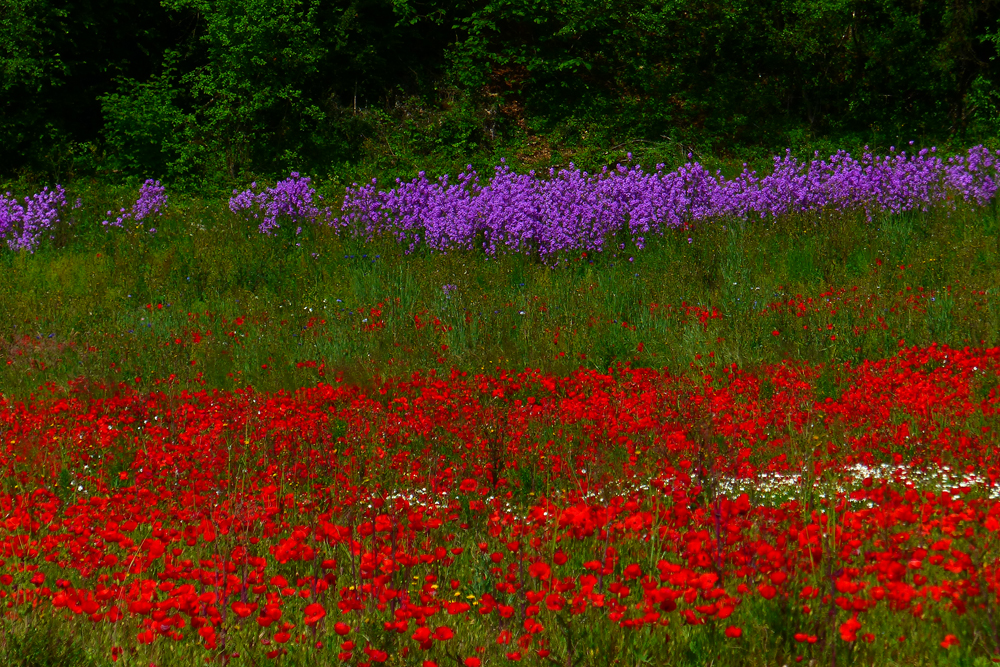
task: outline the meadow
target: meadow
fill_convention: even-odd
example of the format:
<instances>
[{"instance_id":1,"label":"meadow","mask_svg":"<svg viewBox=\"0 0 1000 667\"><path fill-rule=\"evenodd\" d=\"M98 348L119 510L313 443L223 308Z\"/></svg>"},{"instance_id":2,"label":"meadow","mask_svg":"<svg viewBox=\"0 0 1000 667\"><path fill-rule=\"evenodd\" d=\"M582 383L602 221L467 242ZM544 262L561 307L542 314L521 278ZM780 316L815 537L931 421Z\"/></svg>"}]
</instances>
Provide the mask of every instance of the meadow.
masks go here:
<instances>
[{"instance_id":1,"label":"meadow","mask_svg":"<svg viewBox=\"0 0 1000 667\"><path fill-rule=\"evenodd\" d=\"M799 162L777 157L773 174L720 178L691 163L674 171L626 166L603 173L459 175L453 180L358 186L321 197L299 176L214 199L173 195L154 182L122 188L82 185L4 198L0 226L10 247L0 254L2 491L0 495L0 604L6 604L0 652L8 664L222 664L561 665L985 665L1000 661L1000 461L996 438L1000 347L1000 228L993 157L975 149L952 160L921 154Z\"/></svg>"}]
</instances>

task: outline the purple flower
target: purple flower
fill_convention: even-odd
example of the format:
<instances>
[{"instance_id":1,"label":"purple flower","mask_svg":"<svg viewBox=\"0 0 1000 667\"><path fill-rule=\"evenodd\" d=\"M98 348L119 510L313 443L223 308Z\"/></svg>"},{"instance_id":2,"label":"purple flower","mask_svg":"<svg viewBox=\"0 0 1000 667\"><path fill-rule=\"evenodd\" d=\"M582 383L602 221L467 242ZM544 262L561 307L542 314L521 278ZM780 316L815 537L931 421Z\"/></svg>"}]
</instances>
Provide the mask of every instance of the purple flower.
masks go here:
<instances>
[{"instance_id":1,"label":"purple flower","mask_svg":"<svg viewBox=\"0 0 1000 667\"><path fill-rule=\"evenodd\" d=\"M120 215L113 221L105 220L101 223L106 226L113 226L121 228L127 219L139 223L145 219L154 215L161 215L167 206L167 198L164 186L158 181L147 179L140 189L139 197L130 210L120 209ZM156 233L156 228L150 228L148 233ZM111 210L106 215L111 216Z\"/></svg>"},{"instance_id":2,"label":"purple flower","mask_svg":"<svg viewBox=\"0 0 1000 667\"><path fill-rule=\"evenodd\" d=\"M264 189L255 194L256 183L251 183L251 188L241 193L234 190L229 202L230 208L234 213L256 209L253 217L259 220L262 213L263 218L258 227L260 233L270 235L279 227L282 219L286 219L297 226L296 236L302 233L301 222L316 221L321 215L321 210L313 203L313 199L323 200L310 185L311 179L292 171L289 178L279 182L272 188Z\"/></svg>"},{"instance_id":3,"label":"purple flower","mask_svg":"<svg viewBox=\"0 0 1000 667\"><path fill-rule=\"evenodd\" d=\"M25 197L23 206L9 192L0 197L0 238L5 239L9 247L15 251L27 250L33 253L37 246L42 233L50 230L59 219L59 209L66 206L65 192L61 185L56 185L54 191L47 188L31 197Z\"/></svg>"},{"instance_id":4,"label":"purple flower","mask_svg":"<svg viewBox=\"0 0 1000 667\"><path fill-rule=\"evenodd\" d=\"M379 189L377 181L347 188L339 218L330 222L369 240L378 235L391 235L411 251L421 244L433 251L479 247L491 255L503 249L548 257L560 251L577 250L601 252L608 239L627 239L641 250L649 236L661 234L667 229L718 218L763 219L808 211L831 212L862 210L870 220L874 213L900 213L944 205L954 207L958 198L980 206L992 200L998 187L998 154L979 146L943 161L932 147L913 154L893 150L886 156L875 156L866 149L859 160L842 150L822 161L817 154L806 163L788 153L775 157L772 173L762 177L747 168L731 180L692 161L669 173L660 164L649 174L639 164L619 165L590 174L570 165L568 169L550 170L547 176L514 173L503 160L487 183L470 166L453 179L446 175L431 182L422 171L410 182L397 181L392 189Z\"/></svg>"}]
</instances>

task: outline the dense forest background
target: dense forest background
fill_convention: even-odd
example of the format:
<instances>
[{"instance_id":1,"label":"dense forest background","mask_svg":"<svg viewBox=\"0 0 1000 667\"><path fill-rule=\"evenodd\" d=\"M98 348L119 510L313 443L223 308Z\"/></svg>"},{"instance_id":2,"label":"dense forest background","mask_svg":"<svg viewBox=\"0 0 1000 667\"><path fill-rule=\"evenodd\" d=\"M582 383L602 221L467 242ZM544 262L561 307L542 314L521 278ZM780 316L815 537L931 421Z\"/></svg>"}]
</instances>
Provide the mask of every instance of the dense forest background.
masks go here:
<instances>
[{"instance_id":1,"label":"dense forest background","mask_svg":"<svg viewBox=\"0 0 1000 667\"><path fill-rule=\"evenodd\" d=\"M298 170L339 180L495 163L501 155L526 165L588 164L625 149L659 155L766 156L783 149L831 151L840 147L901 145L904 141L969 143L997 136L1000 125L1000 0L325 0L0 0L0 180L69 180L94 177L112 182L156 176L178 187L198 189Z\"/></svg>"}]
</instances>

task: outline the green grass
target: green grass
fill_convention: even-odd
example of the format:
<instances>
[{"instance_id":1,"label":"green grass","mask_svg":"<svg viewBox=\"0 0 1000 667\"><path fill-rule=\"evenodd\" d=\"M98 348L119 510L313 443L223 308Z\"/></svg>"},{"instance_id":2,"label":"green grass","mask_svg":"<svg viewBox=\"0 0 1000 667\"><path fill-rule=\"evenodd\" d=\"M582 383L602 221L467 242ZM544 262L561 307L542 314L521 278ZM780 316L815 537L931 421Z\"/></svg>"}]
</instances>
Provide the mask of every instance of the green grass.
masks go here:
<instances>
[{"instance_id":1,"label":"green grass","mask_svg":"<svg viewBox=\"0 0 1000 667\"><path fill-rule=\"evenodd\" d=\"M67 628L65 623L42 618L33 623L6 623L4 636L0 641L0 661L10 667L95 667L106 662L88 652L80 638L80 631L87 635L87 628L81 624L75 628Z\"/></svg>"},{"instance_id":2,"label":"green grass","mask_svg":"<svg viewBox=\"0 0 1000 667\"><path fill-rule=\"evenodd\" d=\"M262 390L290 389L341 373L355 381L431 367L476 371L501 367L568 371L581 365L604 369L616 360L686 371L700 354L717 363L751 367L792 356L814 362L856 362L890 355L900 343L997 344L1000 327L1000 227L994 209L945 211L865 218L864 214L796 215L773 221L718 220L657 238L644 250L629 248L584 258L579 253L558 257L557 267L520 254L489 258L478 252L405 254L390 238L367 244L326 227L309 228L301 238L260 236L253 225L229 212L224 201L176 198L153 236L141 230L103 229L100 212L115 205L114 192L104 192L90 209L83 208L34 254L5 252L0 259L0 311L6 314L0 339L10 362L0 369L0 386L7 395L27 396L48 381L63 386L80 376L98 384L170 377L221 388L250 384ZM759 314L767 305L797 295L833 305L798 318L791 312ZM681 307L683 303L717 311L722 317L701 322ZM301 363L324 360L324 376ZM200 344L191 342L194 330L203 334ZM442 286L458 286L447 295Z\"/></svg>"}]
</instances>

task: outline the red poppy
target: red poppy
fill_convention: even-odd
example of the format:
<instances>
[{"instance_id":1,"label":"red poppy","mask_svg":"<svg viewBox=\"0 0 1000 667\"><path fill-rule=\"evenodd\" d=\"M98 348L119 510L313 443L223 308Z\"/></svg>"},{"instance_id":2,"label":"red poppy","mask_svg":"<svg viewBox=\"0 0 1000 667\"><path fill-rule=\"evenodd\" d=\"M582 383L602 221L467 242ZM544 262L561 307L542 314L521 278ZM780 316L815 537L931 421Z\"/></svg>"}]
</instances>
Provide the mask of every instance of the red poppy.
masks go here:
<instances>
[{"instance_id":1,"label":"red poppy","mask_svg":"<svg viewBox=\"0 0 1000 667\"><path fill-rule=\"evenodd\" d=\"M841 625L839 629L841 638L845 641L855 641L857 637L857 632L862 626L855 614L855 616L849 619Z\"/></svg>"},{"instance_id":2,"label":"red poppy","mask_svg":"<svg viewBox=\"0 0 1000 667\"><path fill-rule=\"evenodd\" d=\"M305 617L304 621L307 626L315 625L321 619L326 616L326 611L319 603L312 603L314 604L307 605L304 610Z\"/></svg>"},{"instance_id":3,"label":"red poppy","mask_svg":"<svg viewBox=\"0 0 1000 667\"><path fill-rule=\"evenodd\" d=\"M378 649L374 649L369 646L364 646L364 651L372 662L381 663L385 662L388 658L388 653Z\"/></svg>"},{"instance_id":4,"label":"red poppy","mask_svg":"<svg viewBox=\"0 0 1000 667\"><path fill-rule=\"evenodd\" d=\"M561 594L554 593L546 596L545 601L546 607L551 611L561 611L565 605L566 601Z\"/></svg>"},{"instance_id":5,"label":"red poppy","mask_svg":"<svg viewBox=\"0 0 1000 667\"><path fill-rule=\"evenodd\" d=\"M775 587L770 585L759 585L757 589L761 596L766 600L770 600L775 597L777 591Z\"/></svg>"}]
</instances>

